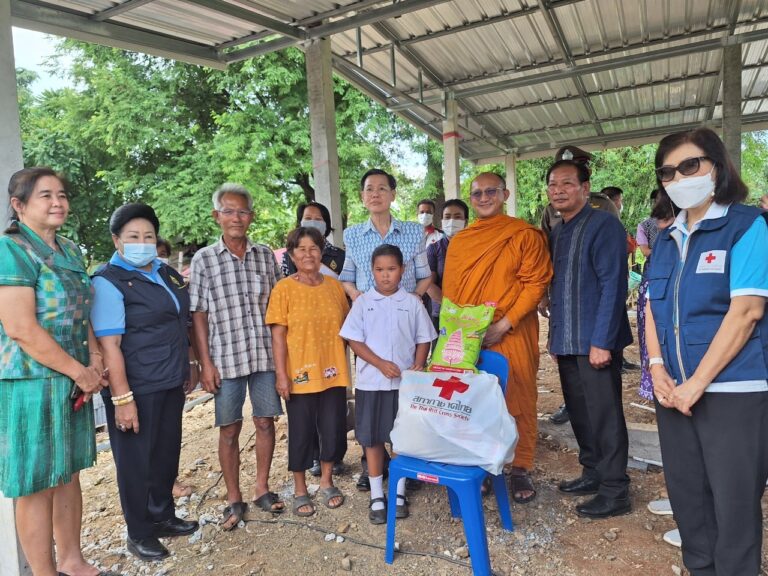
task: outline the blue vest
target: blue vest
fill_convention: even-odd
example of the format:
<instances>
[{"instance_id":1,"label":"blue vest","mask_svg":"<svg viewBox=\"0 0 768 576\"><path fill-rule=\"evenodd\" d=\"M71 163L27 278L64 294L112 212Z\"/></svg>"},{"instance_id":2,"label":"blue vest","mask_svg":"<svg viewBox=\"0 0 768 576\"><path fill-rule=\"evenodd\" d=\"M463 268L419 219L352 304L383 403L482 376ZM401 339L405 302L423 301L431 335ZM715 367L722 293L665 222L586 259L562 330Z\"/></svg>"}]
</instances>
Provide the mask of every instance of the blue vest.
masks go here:
<instances>
[{"instance_id":1,"label":"blue vest","mask_svg":"<svg viewBox=\"0 0 768 576\"><path fill-rule=\"evenodd\" d=\"M651 307L666 368L671 375L679 384L692 376L710 345L730 306L730 277L732 248L761 214L757 208L735 204L730 206L725 216L701 221L698 228L688 238L686 259L682 261L678 245L668 229L661 231L653 248L653 257L648 274ZM714 382L730 382L768 379L768 314L764 314L746 344L733 360L715 377ZM696 272L722 254L713 251L725 251L725 260L722 271L708 273Z\"/></svg>"},{"instance_id":2,"label":"blue vest","mask_svg":"<svg viewBox=\"0 0 768 576\"><path fill-rule=\"evenodd\" d=\"M173 290L179 304L179 311L167 290L139 272L108 264L96 272L95 276L100 276L112 283L123 295L125 310L125 332L120 339L128 382L135 394L146 394L180 387L189 376L189 350L188 327L190 304L189 293L182 276L166 264L159 267L158 273L167 286Z\"/></svg>"}]
</instances>

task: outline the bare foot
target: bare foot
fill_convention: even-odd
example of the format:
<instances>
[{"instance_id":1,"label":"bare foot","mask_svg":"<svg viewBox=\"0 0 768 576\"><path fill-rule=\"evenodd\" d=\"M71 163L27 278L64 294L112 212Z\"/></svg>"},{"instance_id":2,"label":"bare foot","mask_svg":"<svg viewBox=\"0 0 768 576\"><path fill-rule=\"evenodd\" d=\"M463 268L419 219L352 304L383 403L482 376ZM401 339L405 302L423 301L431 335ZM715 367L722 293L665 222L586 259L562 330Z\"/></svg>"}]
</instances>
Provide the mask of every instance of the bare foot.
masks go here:
<instances>
[{"instance_id":1,"label":"bare foot","mask_svg":"<svg viewBox=\"0 0 768 576\"><path fill-rule=\"evenodd\" d=\"M190 496L193 490L192 487L183 484L176 480L173 486L172 494L174 498L177 498L185 496Z\"/></svg>"},{"instance_id":2,"label":"bare foot","mask_svg":"<svg viewBox=\"0 0 768 576\"><path fill-rule=\"evenodd\" d=\"M72 576L98 576L100 572L96 567L88 563L83 559L81 558L79 562L68 563L59 565L56 568L58 572Z\"/></svg>"}]
</instances>

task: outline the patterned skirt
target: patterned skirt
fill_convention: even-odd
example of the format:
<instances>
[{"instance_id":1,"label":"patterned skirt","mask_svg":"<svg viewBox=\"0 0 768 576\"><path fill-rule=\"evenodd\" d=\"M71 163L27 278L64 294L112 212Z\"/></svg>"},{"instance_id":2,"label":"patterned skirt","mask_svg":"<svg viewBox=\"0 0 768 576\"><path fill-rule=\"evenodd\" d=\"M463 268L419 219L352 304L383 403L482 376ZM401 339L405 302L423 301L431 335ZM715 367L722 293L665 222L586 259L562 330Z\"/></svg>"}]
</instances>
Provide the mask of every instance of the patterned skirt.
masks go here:
<instances>
[{"instance_id":1,"label":"patterned skirt","mask_svg":"<svg viewBox=\"0 0 768 576\"><path fill-rule=\"evenodd\" d=\"M77 412L72 411L72 403L69 397L73 381L64 376L50 378L18 380L0 380L0 490L6 498L24 496L69 482L73 473L91 466L96 462L96 452L93 407L90 402Z\"/></svg>"},{"instance_id":2,"label":"patterned skirt","mask_svg":"<svg viewBox=\"0 0 768 576\"><path fill-rule=\"evenodd\" d=\"M643 279L639 287L637 305L637 320L638 342L640 350L641 368L641 378L639 391L639 395L644 399L653 400L653 386L651 377L647 368L648 354L645 335L645 306L647 299L648 281Z\"/></svg>"}]
</instances>

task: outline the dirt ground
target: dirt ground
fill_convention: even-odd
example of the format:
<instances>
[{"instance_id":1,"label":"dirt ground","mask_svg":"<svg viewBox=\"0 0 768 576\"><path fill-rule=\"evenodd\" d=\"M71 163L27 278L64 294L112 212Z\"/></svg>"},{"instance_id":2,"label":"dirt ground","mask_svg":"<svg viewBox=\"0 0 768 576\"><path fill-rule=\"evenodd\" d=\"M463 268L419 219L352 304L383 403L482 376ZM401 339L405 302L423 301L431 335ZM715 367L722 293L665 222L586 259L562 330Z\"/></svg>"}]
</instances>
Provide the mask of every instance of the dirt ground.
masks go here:
<instances>
[{"instance_id":1,"label":"dirt ground","mask_svg":"<svg viewBox=\"0 0 768 576\"><path fill-rule=\"evenodd\" d=\"M471 574L462 523L451 519L445 489L432 484L410 494L411 518L397 522L397 540L400 552L391 566L384 563L385 526L373 526L367 521L368 495L354 489L359 472L360 446L352 439L345 460L346 472L334 479L347 498L343 507L329 511L317 500L317 515L304 520L287 513L277 517L252 510L245 525L229 533L217 527L226 498L217 458L217 432L213 426L213 402L206 402L185 413L180 472L181 480L195 488L192 497L177 501L177 514L206 522L197 535L164 540L172 555L161 563L141 563L125 550L125 528L119 504L112 456L108 449L99 455L97 466L82 473L84 500L83 544L86 557L102 568L128 575L254 575L355 574L465 576ZM681 553L661 540L663 534L676 526L670 516L654 516L645 509L648 501L665 496L663 474L654 466L648 471L630 470L633 511L630 515L599 521L579 518L573 509L580 498L565 497L557 491L557 482L580 474L576 453L556 444L552 437L540 435L534 477L539 497L527 505L512 504L515 532L501 530L494 498L485 498L485 513L492 567L496 575L563 576L663 575L681 574ZM287 468L286 422L284 416L277 422L277 442L270 480L272 488L290 504L293 483ZM539 417L544 420L562 401L556 367L544 353L539 374ZM244 494L251 492L255 469L252 422L246 420L241 437L242 459L241 479ZM624 379L626 417L629 422L653 423L653 413L629 406L629 402L644 403L637 395L639 372L630 372ZM637 347L627 349L627 358L638 363ZM98 442L107 442L106 434L100 434Z\"/></svg>"}]
</instances>

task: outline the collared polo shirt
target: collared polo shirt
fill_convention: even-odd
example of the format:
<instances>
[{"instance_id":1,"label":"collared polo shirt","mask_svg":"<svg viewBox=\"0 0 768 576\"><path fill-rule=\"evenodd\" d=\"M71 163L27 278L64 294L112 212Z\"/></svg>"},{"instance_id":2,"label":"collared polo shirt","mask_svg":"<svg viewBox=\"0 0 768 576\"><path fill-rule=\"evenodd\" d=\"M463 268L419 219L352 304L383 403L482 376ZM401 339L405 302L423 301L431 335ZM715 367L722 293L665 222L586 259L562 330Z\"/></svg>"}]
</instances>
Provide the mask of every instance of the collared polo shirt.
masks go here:
<instances>
[{"instance_id":1,"label":"collared polo shirt","mask_svg":"<svg viewBox=\"0 0 768 576\"><path fill-rule=\"evenodd\" d=\"M426 254L424 229L420 224L413 222L402 222L392 217L390 228L383 238L373 225L369 217L367 222L344 229L344 240L346 251L344 266L339 279L343 282L354 282L359 292L368 292L374 285L371 258L375 249L382 244L396 245L403 253L405 269L400 285L408 292L414 292L418 281L431 276Z\"/></svg>"},{"instance_id":2,"label":"collared polo shirt","mask_svg":"<svg viewBox=\"0 0 768 576\"><path fill-rule=\"evenodd\" d=\"M364 343L377 355L383 359L394 363L403 371L414 365L416 345L430 342L437 337L430 318L420 299L401 287L395 294L388 296L381 294L373 288L357 298L341 329L340 335L343 339ZM399 389L400 378L387 378L375 367L358 357L356 361L356 389L371 391L386 391Z\"/></svg>"},{"instance_id":3,"label":"collared polo shirt","mask_svg":"<svg viewBox=\"0 0 768 576\"><path fill-rule=\"evenodd\" d=\"M94 332L97 337L125 334L125 309L123 296L119 289L111 282L102 276L95 276L92 281L94 289L94 301L90 317ZM166 290L173 300L177 311L179 310L179 302L173 292L165 283L158 273L161 263L157 258L152 263L151 271L145 271L132 265L124 260L116 250L110 260L110 264L124 269L142 274L152 282L161 286Z\"/></svg>"},{"instance_id":4,"label":"collared polo shirt","mask_svg":"<svg viewBox=\"0 0 768 576\"><path fill-rule=\"evenodd\" d=\"M218 242L199 250L191 261L190 286L191 312L206 312L208 316L209 340L209 353L222 378L229 379L245 376L257 372L274 370L270 327L264 322L271 290L282 277L273 253L267 246L248 241L243 260L231 253L221 237Z\"/></svg>"}]
</instances>

